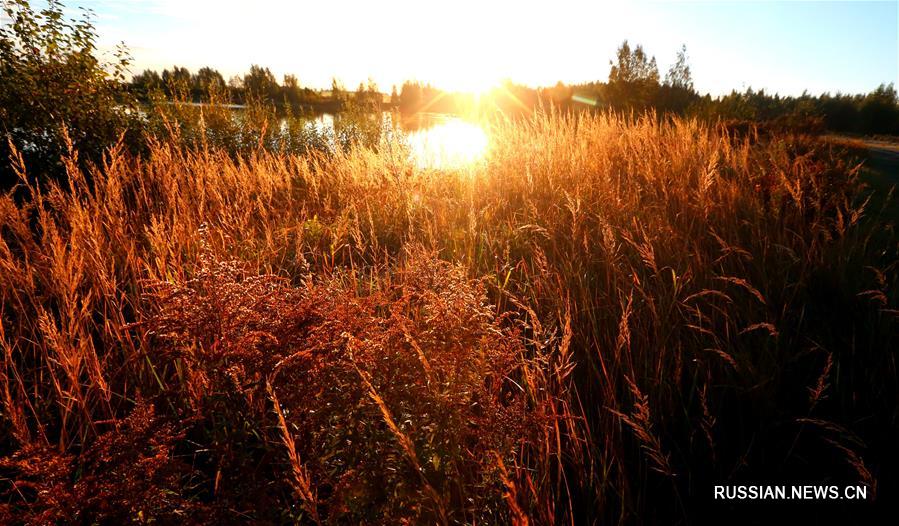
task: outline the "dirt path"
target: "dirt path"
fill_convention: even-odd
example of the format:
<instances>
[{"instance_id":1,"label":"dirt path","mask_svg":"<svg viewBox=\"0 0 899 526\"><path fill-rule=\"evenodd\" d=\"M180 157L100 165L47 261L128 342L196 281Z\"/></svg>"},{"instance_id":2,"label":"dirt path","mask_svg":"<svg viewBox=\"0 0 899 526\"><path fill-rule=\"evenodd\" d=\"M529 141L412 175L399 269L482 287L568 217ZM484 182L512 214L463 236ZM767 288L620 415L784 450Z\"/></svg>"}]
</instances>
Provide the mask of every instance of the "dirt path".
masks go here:
<instances>
[{"instance_id":1,"label":"dirt path","mask_svg":"<svg viewBox=\"0 0 899 526\"><path fill-rule=\"evenodd\" d=\"M859 138L831 135L824 138L829 141L858 150L866 150L867 158L866 165L867 171L871 172L871 176L886 179L887 183L899 185L899 142L863 138Z\"/></svg>"},{"instance_id":2,"label":"dirt path","mask_svg":"<svg viewBox=\"0 0 899 526\"><path fill-rule=\"evenodd\" d=\"M862 142L868 150L870 160L882 164L891 165L894 176L899 175L899 143L894 143L885 141L871 140L863 140Z\"/></svg>"},{"instance_id":3,"label":"dirt path","mask_svg":"<svg viewBox=\"0 0 899 526\"><path fill-rule=\"evenodd\" d=\"M890 194L894 187L899 191L899 142L895 142L864 138L853 138L841 136L827 136L825 139L837 144L853 149L861 156L865 158L861 173L861 178L873 192L872 210L882 209L881 216L885 221L899 222L899 200L894 196L891 200L886 200L886 196Z\"/></svg>"}]
</instances>

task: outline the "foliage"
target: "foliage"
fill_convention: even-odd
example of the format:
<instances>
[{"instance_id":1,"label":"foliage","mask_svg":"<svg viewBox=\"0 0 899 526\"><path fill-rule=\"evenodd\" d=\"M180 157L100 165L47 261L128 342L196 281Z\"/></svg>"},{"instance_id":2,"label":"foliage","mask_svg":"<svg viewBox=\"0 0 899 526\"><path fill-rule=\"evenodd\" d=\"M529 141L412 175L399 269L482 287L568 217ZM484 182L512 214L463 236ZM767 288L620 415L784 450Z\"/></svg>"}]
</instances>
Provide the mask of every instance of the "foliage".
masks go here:
<instances>
[{"instance_id":1,"label":"foliage","mask_svg":"<svg viewBox=\"0 0 899 526\"><path fill-rule=\"evenodd\" d=\"M47 445L29 444L10 457L0 459L0 469L5 473L1 489L5 501L0 506L0 518L5 524L92 523L99 517L114 523L143 523L148 521L208 523L216 521L216 513L212 508L192 499L191 488L198 474L191 466L176 454L176 444L186 437L182 427L190 421L165 421L157 415L152 404L140 400L131 413L98 437L76 457Z\"/></svg>"},{"instance_id":2,"label":"foliage","mask_svg":"<svg viewBox=\"0 0 899 526\"><path fill-rule=\"evenodd\" d=\"M749 88L744 92L733 92L717 100L703 99L694 107L697 113L713 119L736 119L745 121L764 122L792 121L797 122L819 119L825 129L839 132L861 134L899 134L899 104L894 87L890 84L880 86L867 95L824 94L818 97L805 94L798 97L783 97L769 94L762 90L757 91Z\"/></svg>"},{"instance_id":3,"label":"foliage","mask_svg":"<svg viewBox=\"0 0 899 526\"><path fill-rule=\"evenodd\" d=\"M512 463L517 448L528 443L536 422L513 378L520 377L522 346L515 333L504 330L486 298L484 284L468 280L461 269L413 251L388 285L386 278L376 290L360 294L339 274L323 282L313 279L298 289L273 276L250 276L237 264L204 260L197 277L184 284L154 283L150 303L160 310L149 318L149 326L158 341L157 352L171 360L180 359L190 383L182 386L184 396L205 415L244 405L243 418L253 418L260 434L269 426L281 426L269 445L283 460L282 485L292 487L311 518L324 517L333 522L376 522L381 517L432 522L498 522L505 514L494 454ZM229 484L247 476L243 472L225 473Z\"/></svg>"},{"instance_id":4,"label":"foliage","mask_svg":"<svg viewBox=\"0 0 899 526\"><path fill-rule=\"evenodd\" d=\"M643 109L651 104L653 95L659 84L659 74L655 57L649 58L640 44L631 50L629 43L625 40L618 49L616 62L610 62L611 68L609 74L609 89L613 101L620 107Z\"/></svg>"},{"instance_id":5,"label":"foliage","mask_svg":"<svg viewBox=\"0 0 899 526\"><path fill-rule=\"evenodd\" d=\"M633 51L626 39L616 51L617 62L610 62L611 67L609 77L609 83L637 83L641 82L658 83L659 75L655 57L648 58L641 45L637 45Z\"/></svg>"},{"instance_id":6,"label":"foliage","mask_svg":"<svg viewBox=\"0 0 899 526\"><path fill-rule=\"evenodd\" d=\"M361 146L377 148L386 132L379 112L373 112L369 106L348 100L343 111L333 117L332 126L326 126L304 114L295 112L288 106L281 108L273 104L253 99L241 107L228 104L225 96L212 87L201 105L192 102L187 90L178 91L171 100L161 91L152 92L146 108L145 126L147 139L167 142L171 141L185 147L222 149L233 155L244 155L265 150L290 154L303 154L309 152L329 153Z\"/></svg>"},{"instance_id":7,"label":"foliage","mask_svg":"<svg viewBox=\"0 0 899 526\"><path fill-rule=\"evenodd\" d=\"M248 98L256 100L265 103L269 103L275 101L279 94L280 88L274 76L269 69L256 65L252 65L249 71L243 78L243 85Z\"/></svg>"},{"instance_id":8,"label":"foliage","mask_svg":"<svg viewBox=\"0 0 899 526\"><path fill-rule=\"evenodd\" d=\"M4 3L3 11L9 21L0 26L0 133L9 138L35 172L60 174L62 169L60 158L72 147L89 159L98 160L104 149L114 144L123 133L140 133L135 123L133 102L122 87L130 60L126 50L118 46L111 64L103 64L95 57L97 37L88 12L78 20L67 20L58 1L50 0L45 9L35 12L26 0L13 0ZM0 146L0 156L5 161L10 154L5 137ZM11 173L4 167L3 177L11 177Z\"/></svg>"},{"instance_id":9,"label":"foliage","mask_svg":"<svg viewBox=\"0 0 899 526\"><path fill-rule=\"evenodd\" d=\"M693 91L693 85L691 71L687 61L685 44L677 54L676 62L670 68L665 77L665 84L672 87L683 89L689 91Z\"/></svg>"}]
</instances>

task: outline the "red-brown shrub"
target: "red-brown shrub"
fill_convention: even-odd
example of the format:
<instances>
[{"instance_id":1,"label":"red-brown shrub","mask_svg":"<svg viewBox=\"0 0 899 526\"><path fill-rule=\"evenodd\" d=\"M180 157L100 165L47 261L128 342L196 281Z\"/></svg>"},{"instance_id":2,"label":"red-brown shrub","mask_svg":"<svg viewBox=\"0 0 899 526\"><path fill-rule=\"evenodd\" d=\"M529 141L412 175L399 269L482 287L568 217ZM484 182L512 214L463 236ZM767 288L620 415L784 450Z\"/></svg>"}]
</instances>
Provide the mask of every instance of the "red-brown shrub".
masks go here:
<instances>
[{"instance_id":1,"label":"red-brown shrub","mask_svg":"<svg viewBox=\"0 0 899 526\"><path fill-rule=\"evenodd\" d=\"M115 424L114 429L102 434L78 456L62 453L50 446L28 445L10 457L0 459L2 502L0 506L0 523L9 524L93 523L98 521L117 524L150 520L166 523L194 523L214 521L216 517L211 508L195 501L186 491L197 474L191 466L175 455L176 443L184 438L183 422L175 423L158 417L153 406L146 402L140 402L128 417Z\"/></svg>"},{"instance_id":2,"label":"red-brown shrub","mask_svg":"<svg viewBox=\"0 0 899 526\"><path fill-rule=\"evenodd\" d=\"M198 275L182 284L157 283L150 304L159 306L148 322L157 352L182 361L190 403L202 414L217 395L242 396L260 429L269 429L268 440L281 458L286 488L291 479L308 518L373 522L385 516L397 520L500 521L507 515L496 456L514 466L516 453L533 439L537 412L528 410L526 393L514 379L527 364L521 339L504 326L487 300L483 283L467 279L462 269L418 251L408 253L402 268L391 281L371 279L373 290L360 290L359 277L349 274L322 281L308 280L299 287L275 276L251 276L235 262L219 262L205 255Z\"/></svg>"}]
</instances>

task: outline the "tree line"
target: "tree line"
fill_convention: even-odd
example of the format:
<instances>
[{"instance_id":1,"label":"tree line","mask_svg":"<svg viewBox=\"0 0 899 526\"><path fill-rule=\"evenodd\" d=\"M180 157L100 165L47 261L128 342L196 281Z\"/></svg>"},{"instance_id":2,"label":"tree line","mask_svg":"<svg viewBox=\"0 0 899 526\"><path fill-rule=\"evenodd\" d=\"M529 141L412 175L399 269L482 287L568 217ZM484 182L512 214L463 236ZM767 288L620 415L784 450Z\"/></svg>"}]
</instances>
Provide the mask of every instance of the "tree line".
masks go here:
<instances>
[{"instance_id":1,"label":"tree line","mask_svg":"<svg viewBox=\"0 0 899 526\"><path fill-rule=\"evenodd\" d=\"M799 96L783 96L749 88L742 92L734 90L723 96L700 95L695 89L685 47L678 51L675 62L661 81L655 58L648 55L639 44L632 49L626 40L617 50L616 60L612 61L608 81L571 86L568 101L574 104L585 104L621 110L641 110L648 109L707 118L777 124L787 127L815 127L836 132L867 134L899 134L899 100L893 84L882 84L867 94L826 93L814 96L805 92Z\"/></svg>"},{"instance_id":2,"label":"tree line","mask_svg":"<svg viewBox=\"0 0 899 526\"><path fill-rule=\"evenodd\" d=\"M641 112L646 110L717 120L758 123L793 130L819 131L826 130L843 133L899 135L899 98L893 84L883 84L866 94L825 93L817 96L805 93L799 96L784 96L750 88L717 97L702 95L695 89L686 48L682 46L664 77L660 74L655 57L648 54L641 45L632 46L625 40L618 48L606 80L570 85L560 82L550 87L534 88L506 81L476 103L471 94L449 93L428 84L415 81L405 81L399 93L395 89L391 99L403 111L463 112L473 108L479 111L491 109L505 113L528 112L541 105L577 111L591 109Z\"/></svg>"},{"instance_id":3,"label":"tree line","mask_svg":"<svg viewBox=\"0 0 899 526\"><path fill-rule=\"evenodd\" d=\"M352 100L369 104L381 104L383 96L374 82L361 83L355 92L347 91L339 80L334 79L330 90L317 90L301 85L296 75L285 74L280 83L269 68L253 64L246 74L232 76L227 81L219 71L211 67L203 67L193 73L185 67L177 66L159 71L147 69L133 76L126 87L129 93L142 102L148 102L154 97L162 97L170 101L211 102L223 102L240 105L251 103L262 103L288 106L294 109L323 109L338 110L345 101Z\"/></svg>"},{"instance_id":4,"label":"tree line","mask_svg":"<svg viewBox=\"0 0 899 526\"><path fill-rule=\"evenodd\" d=\"M341 103L353 98L379 110L386 105L407 112L425 111L455 113L493 109L504 112L531 111L541 103L568 109L596 108L638 112L653 109L660 113L671 113L714 119L761 122L795 128L815 128L856 134L899 134L899 100L894 86L883 84L867 94L833 94L785 96L751 88L717 97L702 95L695 89L685 45L678 50L675 60L665 75L661 77L655 56L650 56L640 44L632 47L626 39L617 49L607 80L573 85L560 82L551 87L533 88L505 81L485 101L477 102L472 94L447 92L428 83L406 80L399 90L394 86L389 98L381 94L374 83L360 84L355 92L349 92L335 79L329 92L300 86L296 75L285 75L280 84L268 68L253 65L245 75L231 77L227 82L217 70L206 66L195 73L179 66L159 72L147 70L133 77L129 85L130 92L145 101L156 90L169 98L200 102L218 98L240 105L252 100L289 105L296 108L340 110Z\"/></svg>"},{"instance_id":5,"label":"tree line","mask_svg":"<svg viewBox=\"0 0 899 526\"><path fill-rule=\"evenodd\" d=\"M118 47L110 62L100 63L96 54L98 35L89 15L73 21L67 18L59 0L49 0L44 10L35 11L26 0L7 0L2 8L8 22L0 25L0 135L0 154L7 177L11 143L32 168L59 171L59 159L72 148L80 152L83 159L98 158L105 148L120 141L133 148L141 148L144 133L151 124L147 103L157 111L171 101L230 103L259 107L306 111L312 110L361 112L389 107L409 111L455 112L496 110L505 113L529 112L542 105L577 111L607 109L626 111L654 110L659 114L673 113L703 118L780 124L790 128L811 128L863 134L899 134L899 103L894 85L882 85L870 93L788 97L749 89L715 98L696 92L685 47L680 49L671 68L662 77L655 58L638 45L632 47L626 40L617 50L606 81L536 88L505 82L488 97L446 92L427 83L408 81L385 97L372 80L350 92L335 78L329 91L303 87L295 75L285 75L280 82L268 68L254 64L245 75L228 78L209 66L193 72L178 66L158 72L149 69L127 79L132 62L126 47ZM242 129L236 143L252 145L259 132ZM255 120L271 134L273 117L265 113ZM199 116L198 135L210 123ZM223 127L232 127L227 114L221 114ZM297 141L303 142L304 132L298 125Z\"/></svg>"}]
</instances>

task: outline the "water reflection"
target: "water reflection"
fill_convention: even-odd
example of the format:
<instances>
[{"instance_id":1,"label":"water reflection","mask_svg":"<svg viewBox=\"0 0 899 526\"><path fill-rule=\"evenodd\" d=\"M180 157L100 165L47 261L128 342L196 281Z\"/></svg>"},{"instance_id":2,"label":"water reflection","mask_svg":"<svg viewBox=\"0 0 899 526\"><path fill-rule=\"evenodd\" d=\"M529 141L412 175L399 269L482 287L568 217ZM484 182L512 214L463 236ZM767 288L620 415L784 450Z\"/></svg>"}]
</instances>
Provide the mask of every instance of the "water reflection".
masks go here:
<instances>
[{"instance_id":1,"label":"water reflection","mask_svg":"<svg viewBox=\"0 0 899 526\"><path fill-rule=\"evenodd\" d=\"M483 158L489 143L488 136L483 127L476 123L452 116L437 114L416 114L416 128L405 125L400 125L405 131L414 161L418 166L426 168L458 168L470 165Z\"/></svg>"},{"instance_id":2,"label":"water reflection","mask_svg":"<svg viewBox=\"0 0 899 526\"><path fill-rule=\"evenodd\" d=\"M484 127L479 123L451 115L434 113L418 113L411 115L385 112L382 116L384 129L401 131L410 150L410 154L416 165L422 168L443 169L453 169L468 166L483 158L489 145L489 137ZM320 131L334 131L335 117L330 114L323 114L315 117L314 124Z\"/></svg>"}]
</instances>

